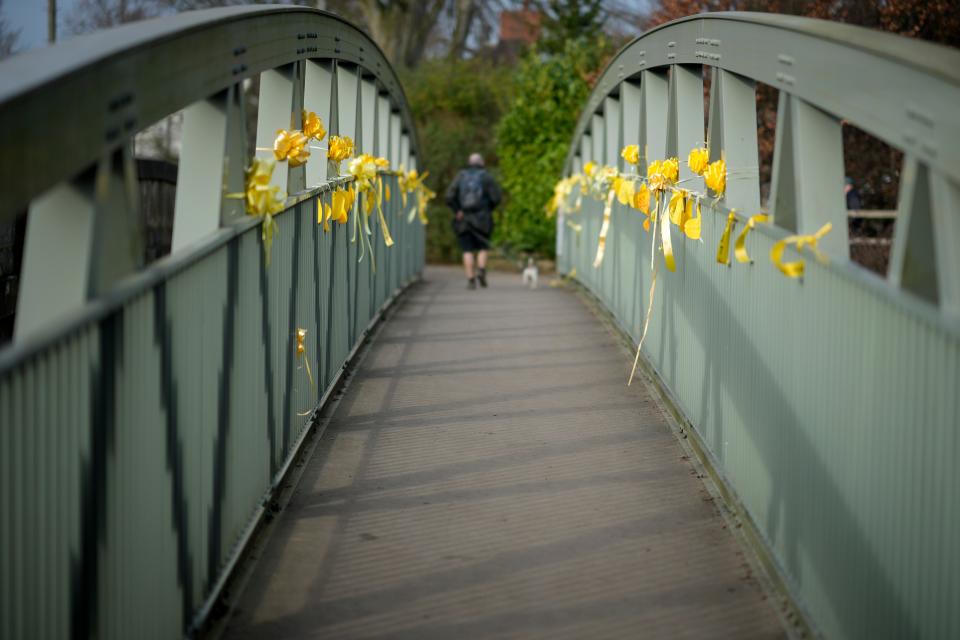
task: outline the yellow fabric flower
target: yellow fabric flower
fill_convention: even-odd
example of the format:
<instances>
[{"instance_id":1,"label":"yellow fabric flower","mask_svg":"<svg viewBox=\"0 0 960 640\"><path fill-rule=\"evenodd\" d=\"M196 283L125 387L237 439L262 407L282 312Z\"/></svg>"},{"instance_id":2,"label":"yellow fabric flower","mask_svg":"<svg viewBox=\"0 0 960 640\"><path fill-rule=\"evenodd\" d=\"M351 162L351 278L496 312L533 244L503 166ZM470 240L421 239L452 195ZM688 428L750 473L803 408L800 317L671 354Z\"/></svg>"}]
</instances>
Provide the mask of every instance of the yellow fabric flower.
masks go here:
<instances>
[{"instance_id":1,"label":"yellow fabric flower","mask_svg":"<svg viewBox=\"0 0 960 640\"><path fill-rule=\"evenodd\" d=\"M321 141L325 137L327 132L324 127L322 121L315 112L302 111L303 129L304 135L317 141Z\"/></svg>"},{"instance_id":2,"label":"yellow fabric flower","mask_svg":"<svg viewBox=\"0 0 960 640\"><path fill-rule=\"evenodd\" d=\"M274 143L274 155L278 161L287 161L291 167L296 167L306 163L311 153L305 149L308 139L301 131L297 130L288 131L288 130L281 129L277 131L277 136Z\"/></svg>"},{"instance_id":3,"label":"yellow fabric flower","mask_svg":"<svg viewBox=\"0 0 960 640\"><path fill-rule=\"evenodd\" d=\"M693 240L699 240L701 236L701 224L702 218L701 205L699 200L697 200L696 209L696 218L692 217L692 203L693 199L691 198L688 202L688 206L691 207L691 212L688 216L689 218L685 223L683 229L687 237Z\"/></svg>"},{"instance_id":4,"label":"yellow fabric flower","mask_svg":"<svg viewBox=\"0 0 960 640\"><path fill-rule=\"evenodd\" d=\"M639 149L639 145L628 145L623 148L621 154L625 161L634 165L638 165L640 160Z\"/></svg>"},{"instance_id":5,"label":"yellow fabric flower","mask_svg":"<svg viewBox=\"0 0 960 640\"><path fill-rule=\"evenodd\" d=\"M246 171L246 177L244 197L246 214L261 217L276 214L284 210L285 195L281 194L279 186L270 184L275 165L275 161L258 158L254 158L251 165Z\"/></svg>"},{"instance_id":6,"label":"yellow fabric flower","mask_svg":"<svg viewBox=\"0 0 960 640\"><path fill-rule=\"evenodd\" d=\"M718 197L723 195L725 191L726 179L726 167L724 159L719 159L707 166L704 176L706 184L714 193Z\"/></svg>"},{"instance_id":7,"label":"yellow fabric flower","mask_svg":"<svg viewBox=\"0 0 960 640\"><path fill-rule=\"evenodd\" d=\"M650 189L655 193L662 191L670 184L663 172L662 166L665 161L655 161L649 162L647 173L647 182Z\"/></svg>"},{"instance_id":8,"label":"yellow fabric flower","mask_svg":"<svg viewBox=\"0 0 960 640\"><path fill-rule=\"evenodd\" d=\"M709 160L709 151L705 148L697 148L692 150L688 156L687 164L691 171L697 175L703 175Z\"/></svg>"},{"instance_id":9,"label":"yellow fabric flower","mask_svg":"<svg viewBox=\"0 0 960 640\"><path fill-rule=\"evenodd\" d=\"M668 205L670 223L682 227L686 221L685 216L687 209L687 198L690 194L686 191L681 189L675 189L672 194L671 198Z\"/></svg>"},{"instance_id":10,"label":"yellow fabric flower","mask_svg":"<svg viewBox=\"0 0 960 640\"><path fill-rule=\"evenodd\" d=\"M352 156L354 152L354 142L349 136L331 136L328 143L328 159L338 164L344 160Z\"/></svg>"},{"instance_id":11,"label":"yellow fabric flower","mask_svg":"<svg viewBox=\"0 0 960 640\"><path fill-rule=\"evenodd\" d=\"M276 161L258 158L254 158L251 164L245 171L245 189L243 193L237 193L225 194L226 198L244 199L246 215L262 218L262 229L261 233L264 244L264 251L265 263L269 265L273 234L277 226L272 217L284 210L285 206L286 195L281 193L279 186L271 185L272 175Z\"/></svg>"},{"instance_id":12,"label":"yellow fabric flower","mask_svg":"<svg viewBox=\"0 0 960 640\"><path fill-rule=\"evenodd\" d=\"M355 193L352 188L347 189L339 188L331 194L331 202L327 217L340 224L346 224L348 220L348 216L354 205L355 199Z\"/></svg>"},{"instance_id":13,"label":"yellow fabric flower","mask_svg":"<svg viewBox=\"0 0 960 640\"><path fill-rule=\"evenodd\" d=\"M635 192L632 203L632 206L636 209L649 216L650 208L650 191L646 184L641 184L639 188Z\"/></svg>"},{"instance_id":14,"label":"yellow fabric flower","mask_svg":"<svg viewBox=\"0 0 960 640\"><path fill-rule=\"evenodd\" d=\"M358 185L362 190L371 186L377 175L377 165L374 157L368 154L363 154L351 160L348 165L348 173L354 177Z\"/></svg>"},{"instance_id":15,"label":"yellow fabric flower","mask_svg":"<svg viewBox=\"0 0 960 640\"><path fill-rule=\"evenodd\" d=\"M615 191L619 203L623 205L628 205L632 202L635 190L634 181L618 176L613 179L611 188Z\"/></svg>"},{"instance_id":16,"label":"yellow fabric flower","mask_svg":"<svg viewBox=\"0 0 960 640\"><path fill-rule=\"evenodd\" d=\"M661 172L669 183L672 184L677 182L679 177L679 160L675 157L664 160L661 162L660 169Z\"/></svg>"}]
</instances>

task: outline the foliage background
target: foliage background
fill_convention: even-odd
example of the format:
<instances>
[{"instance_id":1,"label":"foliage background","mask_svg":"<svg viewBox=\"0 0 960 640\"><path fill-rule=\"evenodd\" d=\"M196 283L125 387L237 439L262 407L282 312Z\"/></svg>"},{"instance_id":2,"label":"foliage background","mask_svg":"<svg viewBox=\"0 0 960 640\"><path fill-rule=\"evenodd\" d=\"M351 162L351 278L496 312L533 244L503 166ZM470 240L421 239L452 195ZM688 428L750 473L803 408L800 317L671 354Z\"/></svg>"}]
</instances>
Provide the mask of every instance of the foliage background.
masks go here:
<instances>
[{"instance_id":1,"label":"foliage background","mask_svg":"<svg viewBox=\"0 0 960 640\"><path fill-rule=\"evenodd\" d=\"M421 171L430 171L427 184L439 193L428 209L429 224L427 230L428 260L436 262L454 262L459 260L459 252L451 226L452 214L443 203L444 191L459 169L466 165L467 156L474 151L482 153L498 179L494 131L511 98L510 69L485 60L455 60L443 59L425 62L414 71L406 71L401 77L416 120L423 151Z\"/></svg>"},{"instance_id":2,"label":"foliage background","mask_svg":"<svg viewBox=\"0 0 960 640\"><path fill-rule=\"evenodd\" d=\"M509 196L499 213L494 242L512 254L533 253L542 257L552 257L554 249L555 222L543 216L543 207L552 194L554 183L562 171L564 159L582 106L588 98L596 72L604 65L613 47L603 36L591 40L580 38L566 41L562 51L553 55L536 48L524 57L515 74L513 102L497 128L497 148L504 190Z\"/></svg>"}]
</instances>

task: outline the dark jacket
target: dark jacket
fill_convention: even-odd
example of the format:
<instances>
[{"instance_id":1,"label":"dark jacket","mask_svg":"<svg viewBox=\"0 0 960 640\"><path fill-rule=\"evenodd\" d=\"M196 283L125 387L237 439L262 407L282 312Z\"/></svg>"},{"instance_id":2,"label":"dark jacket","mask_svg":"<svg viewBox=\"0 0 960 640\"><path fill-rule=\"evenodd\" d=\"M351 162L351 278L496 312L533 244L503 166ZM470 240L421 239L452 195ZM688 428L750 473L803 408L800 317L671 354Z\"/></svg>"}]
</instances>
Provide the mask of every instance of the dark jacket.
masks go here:
<instances>
[{"instance_id":1,"label":"dark jacket","mask_svg":"<svg viewBox=\"0 0 960 640\"><path fill-rule=\"evenodd\" d=\"M502 193L500 187L489 173L482 167L471 166L461 170L449 186L445 195L446 204L455 212L464 211L464 220L459 221L454 218L453 223L454 231L459 234L466 233L478 233L488 238L493 230L492 210L502 201ZM473 210L466 210L460 201L460 182L471 172L479 172L483 188L482 206Z\"/></svg>"}]
</instances>

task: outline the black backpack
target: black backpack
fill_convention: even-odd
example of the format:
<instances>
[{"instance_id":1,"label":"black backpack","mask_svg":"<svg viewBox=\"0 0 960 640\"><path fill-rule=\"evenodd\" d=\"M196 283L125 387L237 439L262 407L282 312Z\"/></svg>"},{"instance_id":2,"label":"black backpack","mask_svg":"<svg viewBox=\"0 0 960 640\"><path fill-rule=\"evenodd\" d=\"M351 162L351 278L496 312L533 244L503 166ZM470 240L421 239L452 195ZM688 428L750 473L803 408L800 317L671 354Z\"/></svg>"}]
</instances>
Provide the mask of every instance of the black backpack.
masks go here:
<instances>
[{"instance_id":1,"label":"black backpack","mask_svg":"<svg viewBox=\"0 0 960 640\"><path fill-rule=\"evenodd\" d=\"M465 211L476 211L484 208L484 194L485 196L483 177L483 171L473 170L469 170L464 172L461 176L458 187L458 198L461 209Z\"/></svg>"}]
</instances>

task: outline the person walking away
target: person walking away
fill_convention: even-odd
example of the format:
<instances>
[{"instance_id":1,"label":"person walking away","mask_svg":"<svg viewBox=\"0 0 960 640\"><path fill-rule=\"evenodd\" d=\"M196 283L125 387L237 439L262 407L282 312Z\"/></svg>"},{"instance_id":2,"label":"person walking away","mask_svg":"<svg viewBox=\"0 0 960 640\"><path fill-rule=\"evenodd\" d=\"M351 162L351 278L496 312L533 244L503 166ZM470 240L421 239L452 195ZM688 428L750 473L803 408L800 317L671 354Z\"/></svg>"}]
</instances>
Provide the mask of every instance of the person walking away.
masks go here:
<instances>
[{"instance_id":1,"label":"person walking away","mask_svg":"<svg viewBox=\"0 0 960 640\"><path fill-rule=\"evenodd\" d=\"M478 281L481 287L487 287L486 268L490 239L493 229L493 210L501 203L502 195L500 187L484 167L483 157L478 153L474 153L469 156L468 166L460 171L448 188L446 194L446 203L454 213L453 228L463 255L463 264L468 282L467 289L475 289Z\"/></svg>"}]
</instances>

